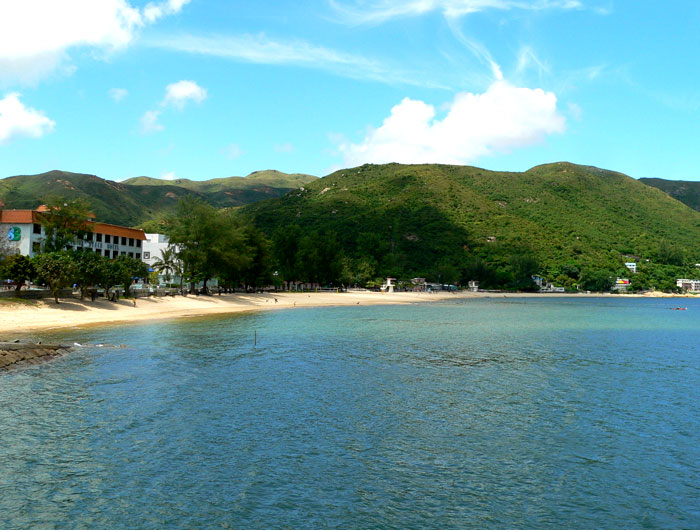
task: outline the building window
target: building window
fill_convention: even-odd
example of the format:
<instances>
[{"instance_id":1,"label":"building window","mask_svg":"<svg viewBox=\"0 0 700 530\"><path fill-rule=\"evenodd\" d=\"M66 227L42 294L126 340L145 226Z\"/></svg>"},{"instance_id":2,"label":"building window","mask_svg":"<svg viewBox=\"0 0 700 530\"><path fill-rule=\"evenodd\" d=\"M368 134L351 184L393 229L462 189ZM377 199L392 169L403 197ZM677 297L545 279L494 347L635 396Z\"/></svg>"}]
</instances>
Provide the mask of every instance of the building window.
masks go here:
<instances>
[{"instance_id":1,"label":"building window","mask_svg":"<svg viewBox=\"0 0 700 530\"><path fill-rule=\"evenodd\" d=\"M133 238L129 238L129 242L128 245L133 247L134 245L134 240Z\"/></svg>"},{"instance_id":2,"label":"building window","mask_svg":"<svg viewBox=\"0 0 700 530\"><path fill-rule=\"evenodd\" d=\"M141 242L142 244L141 240L136 240L136 246L139 248L141 248Z\"/></svg>"},{"instance_id":3,"label":"building window","mask_svg":"<svg viewBox=\"0 0 700 530\"><path fill-rule=\"evenodd\" d=\"M41 243L38 241L34 241L32 244L32 252L35 254L40 253L41 247Z\"/></svg>"},{"instance_id":4,"label":"building window","mask_svg":"<svg viewBox=\"0 0 700 530\"><path fill-rule=\"evenodd\" d=\"M135 258L140 260L141 259L141 255L140 253L136 253L135 256Z\"/></svg>"},{"instance_id":5,"label":"building window","mask_svg":"<svg viewBox=\"0 0 700 530\"><path fill-rule=\"evenodd\" d=\"M119 256L119 252L116 250L115 249L112 253L112 257L113 259L118 257Z\"/></svg>"},{"instance_id":6,"label":"building window","mask_svg":"<svg viewBox=\"0 0 700 530\"><path fill-rule=\"evenodd\" d=\"M150 259L150 252L143 252L143 259L147 260Z\"/></svg>"},{"instance_id":7,"label":"building window","mask_svg":"<svg viewBox=\"0 0 700 530\"><path fill-rule=\"evenodd\" d=\"M41 234L41 225L37 223L34 223L33 226L33 233L36 234Z\"/></svg>"},{"instance_id":8,"label":"building window","mask_svg":"<svg viewBox=\"0 0 700 530\"><path fill-rule=\"evenodd\" d=\"M107 234L105 234L105 243L111 243L111 236Z\"/></svg>"},{"instance_id":9,"label":"building window","mask_svg":"<svg viewBox=\"0 0 700 530\"><path fill-rule=\"evenodd\" d=\"M127 244L127 238L125 237L121 237L121 245L122 245L126 246Z\"/></svg>"},{"instance_id":10,"label":"building window","mask_svg":"<svg viewBox=\"0 0 700 530\"><path fill-rule=\"evenodd\" d=\"M87 233L85 239L85 240L90 241L94 240L93 239L93 234L91 233Z\"/></svg>"},{"instance_id":11,"label":"building window","mask_svg":"<svg viewBox=\"0 0 700 530\"><path fill-rule=\"evenodd\" d=\"M128 255L130 258L133 258L134 256L133 252L129 252Z\"/></svg>"},{"instance_id":12,"label":"building window","mask_svg":"<svg viewBox=\"0 0 700 530\"><path fill-rule=\"evenodd\" d=\"M102 242L102 235L101 233L97 233L95 234L96 240L96 242Z\"/></svg>"}]
</instances>

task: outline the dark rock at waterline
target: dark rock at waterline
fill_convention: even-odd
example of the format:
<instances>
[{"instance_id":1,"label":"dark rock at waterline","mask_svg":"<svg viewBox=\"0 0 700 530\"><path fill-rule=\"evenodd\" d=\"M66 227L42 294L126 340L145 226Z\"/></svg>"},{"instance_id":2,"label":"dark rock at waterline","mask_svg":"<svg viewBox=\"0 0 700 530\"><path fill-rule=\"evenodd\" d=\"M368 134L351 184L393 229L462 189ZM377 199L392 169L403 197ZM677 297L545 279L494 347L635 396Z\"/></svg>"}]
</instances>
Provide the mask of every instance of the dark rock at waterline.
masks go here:
<instances>
[{"instance_id":1,"label":"dark rock at waterline","mask_svg":"<svg viewBox=\"0 0 700 530\"><path fill-rule=\"evenodd\" d=\"M12 342L0 342L0 370L6 370L22 364L35 364L67 353L74 347L70 345L33 343L16 340Z\"/></svg>"}]
</instances>

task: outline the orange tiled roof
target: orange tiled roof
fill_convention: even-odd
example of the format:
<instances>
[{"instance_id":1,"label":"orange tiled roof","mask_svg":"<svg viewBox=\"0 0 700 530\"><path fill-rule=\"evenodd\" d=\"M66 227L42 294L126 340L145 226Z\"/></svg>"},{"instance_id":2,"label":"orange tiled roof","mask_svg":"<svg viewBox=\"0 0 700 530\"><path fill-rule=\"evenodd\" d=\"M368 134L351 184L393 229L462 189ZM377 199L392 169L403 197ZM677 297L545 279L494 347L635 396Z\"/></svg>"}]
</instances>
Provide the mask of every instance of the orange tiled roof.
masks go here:
<instances>
[{"instance_id":1,"label":"orange tiled roof","mask_svg":"<svg viewBox=\"0 0 700 530\"><path fill-rule=\"evenodd\" d=\"M147 240L144 231L140 229L134 229L106 223L94 222L89 222L93 227L94 232L115 236L132 238L142 240ZM0 210L0 223L11 224L27 224L40 222L37 215L40 210Z\"/></svg>"},{"instance_id":2,"label":"orange tiled roof","mask_svg":"<svg viewBox=\"0 0 700 530\"><path fill-rule=\"evenodd\" d=\"M104 223L95 222L97 223L90 223L93 224L93 231L96 233L100 233L115 236L132 238L142 240L147 240L144 231L140 229L135 229Z\"/></svg>"},{"instance_id":3,"label":"orange tiled roof","mask_svg":"<svg viewBox=\"0 0 700 530\"><path fill-rule=\"evenodd\" d=\"M36 216L34 211L30 210L2 210L0 213L0 222L9 224L13 223L20 224L28 224L36 222Z\"/></svg>"}]
</instances>

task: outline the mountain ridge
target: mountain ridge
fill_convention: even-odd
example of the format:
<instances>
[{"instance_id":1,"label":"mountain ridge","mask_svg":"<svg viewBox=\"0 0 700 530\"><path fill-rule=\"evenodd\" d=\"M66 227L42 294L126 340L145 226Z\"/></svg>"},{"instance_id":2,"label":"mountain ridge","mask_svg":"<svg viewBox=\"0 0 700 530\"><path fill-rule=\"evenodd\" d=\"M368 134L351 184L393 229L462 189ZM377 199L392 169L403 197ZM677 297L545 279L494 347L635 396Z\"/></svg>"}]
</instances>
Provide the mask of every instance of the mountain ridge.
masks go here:
<instances>
[{"instance_id":1,"label":"mountain ridge","mask_svg":"<svg viewBox=\"0 0 700 530\"><path fill-rule=\"evenodd\" d=\"M245 177L233 177L200 181L181 179L187 185L179 185L171 181L146 177L136 177L137 184L107 180L92 174L54 170L33 175L18 175L0 179L0 206L7 208L24 209L34 209L48 196L60 196L68 199L83 198L88 199L91 208L99 219L106 222L128 226L134 226L153 221L158 221L173 210L179 198L186 196L196 196L219 208L240 206L254 201L280 196L317 177L309 175L297 174L290 175L274 170L252 173L256 176L250 180Z\"/></svg>"}]
</instances>

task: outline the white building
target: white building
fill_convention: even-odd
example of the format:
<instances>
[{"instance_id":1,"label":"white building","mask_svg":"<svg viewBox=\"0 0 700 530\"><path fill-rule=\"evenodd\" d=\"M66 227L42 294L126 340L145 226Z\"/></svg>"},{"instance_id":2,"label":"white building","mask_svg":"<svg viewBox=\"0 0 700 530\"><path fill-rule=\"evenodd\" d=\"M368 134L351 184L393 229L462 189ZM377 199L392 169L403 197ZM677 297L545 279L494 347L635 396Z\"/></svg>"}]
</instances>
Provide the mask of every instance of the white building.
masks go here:
<instances>
[{"instance_id":1,"label":"white building","mask_svg":"<svg viewBox=\"0 0 700 530\"><path fill-rule=\"evenodd\" d=\"M167 235L154 233L145 233L145 240L143 243L143 261L151 268L152 268L156 260L162 258L162 254L169 246L169 240Z\"/></svg>"},{"instance_id":2,"label":"white building","mask_svg":"<svg viewBox=\"0 0 700 530\"><path fill-rule=\"evenodd\" d=\"M626 262L625 265L631 272L636 274L637 272L637 263L635 262Z\"/></svg>"},{"instance_id":3,"label":"white building","mask_svg":"<svg viewBox=\"0 0 700 530\"><path fill-rule=\"evenodd\" d=\"M677 279L677 287L678 287L685 291L692 292L700 292L700 280L694 279Z\"/></svg>"},{"instance_id":4,"label":"white building","mask_svg":"<svg viewBox=\"0 0 700 530\"><path fill-rule=\"evenodd\" d=\"M111 224L88 221L90 227L92 231L86 234L83 239L75 240L70 247L87 249L111 259L124 255L138 259L142 259L142 243L146 238L143 230L129 228ZM4 238L10 251L31 257L41 252L45 238L44 229L40 222L42 213L47 210L40 208L36 210L0 210L0 236Z\"/></svg>"}]
</instances>

